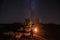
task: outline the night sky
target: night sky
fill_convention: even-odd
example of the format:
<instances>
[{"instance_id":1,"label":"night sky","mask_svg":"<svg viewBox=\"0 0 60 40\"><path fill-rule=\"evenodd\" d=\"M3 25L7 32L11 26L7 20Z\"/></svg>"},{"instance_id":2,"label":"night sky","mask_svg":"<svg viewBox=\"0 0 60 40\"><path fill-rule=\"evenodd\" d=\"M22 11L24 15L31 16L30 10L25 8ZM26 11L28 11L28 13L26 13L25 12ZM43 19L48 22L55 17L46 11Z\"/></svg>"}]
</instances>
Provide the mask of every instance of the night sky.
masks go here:
<instances>
[{"instance_id":1,"label":"night sky","mask_svg":"<svg viewBox=\"0 0 60 40\"><path fill-rule=\"evenodd\" d=\"M17 22L21 22L25 19L23 18L29 18L29 17L33 19L35 17L39 17L40 20L41 18L41 22L44 23L53 23L60 24L60 5L58 0L0 0L0 23L10 23Z\"/></svg>"}]
</instances>

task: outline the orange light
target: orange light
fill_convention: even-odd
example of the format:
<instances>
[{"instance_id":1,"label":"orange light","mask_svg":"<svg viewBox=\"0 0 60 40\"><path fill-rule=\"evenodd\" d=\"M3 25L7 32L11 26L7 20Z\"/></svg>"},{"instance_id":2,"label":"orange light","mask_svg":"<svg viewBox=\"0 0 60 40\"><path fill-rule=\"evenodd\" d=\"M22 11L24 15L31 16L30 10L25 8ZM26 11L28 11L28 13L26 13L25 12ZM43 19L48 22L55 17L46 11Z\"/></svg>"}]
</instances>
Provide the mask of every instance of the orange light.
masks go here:
<instances>
[{"instance_id":1,"label":"orange light","mask_svg":"<svg viewBox=\"0 0 60 40\"><path fill-rule=\"evenodd\" d=\"M34 30L36 33L38 31L36 27Z\"/></svg>"},{"instance_id":2,"label":"orange light","mask_svg":"<svg viewBox=\"0 0 60 40\"><path fill-rule=\"evenodd\" d=\"M38 28L33 28L33 33L37 33L38 32Z\"/></svg>"}]
</instances>

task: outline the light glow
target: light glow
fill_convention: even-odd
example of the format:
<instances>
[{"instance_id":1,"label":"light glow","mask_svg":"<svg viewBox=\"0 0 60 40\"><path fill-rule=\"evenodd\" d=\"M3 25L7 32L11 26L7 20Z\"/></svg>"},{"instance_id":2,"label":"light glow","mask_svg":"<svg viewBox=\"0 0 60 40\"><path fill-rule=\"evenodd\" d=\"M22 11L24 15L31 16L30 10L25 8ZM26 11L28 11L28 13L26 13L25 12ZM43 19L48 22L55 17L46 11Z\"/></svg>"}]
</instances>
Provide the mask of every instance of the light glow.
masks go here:
<instances>
[{"instance_id":1,"label":"light glow","mask_svg":"<svg viewBox=\"0 0 60 40\"><path fill-rule=\"evenodd\" d=\"M37 32L37 28L35 28L34 31Z\"/></svg>"},{"instance_id":2,"label":"light glow","mask_svg":"<svg viewBox=\"0 0 60 40\"><path fill-rule=\"evenodd\" d=\"M38 28L33 28L33 33L37 33L38 32Z\"/></svg>"}]
</instances>

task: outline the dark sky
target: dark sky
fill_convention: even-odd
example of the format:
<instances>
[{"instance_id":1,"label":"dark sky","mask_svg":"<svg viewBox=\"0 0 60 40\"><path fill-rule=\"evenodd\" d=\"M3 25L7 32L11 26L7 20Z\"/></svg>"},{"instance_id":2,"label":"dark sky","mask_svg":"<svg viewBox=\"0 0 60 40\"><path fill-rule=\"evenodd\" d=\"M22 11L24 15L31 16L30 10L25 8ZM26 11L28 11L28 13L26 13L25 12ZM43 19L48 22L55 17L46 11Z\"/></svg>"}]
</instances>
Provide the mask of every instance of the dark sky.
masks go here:
<instances>
[{"instance_id":1,"label":"dark sky","mask_svg":"<svg viewBox=\"0 0 60 40\"><path fill-rule=\"evenodd\" d=\"M7 23L20 22L24 20L24 18L26 18L31 17L31 18L35 17L39 17L40 18L42 23L53 23L60 24L60 5L58 0L0 0L0 23Z\"/></svg>"}]
</instances>

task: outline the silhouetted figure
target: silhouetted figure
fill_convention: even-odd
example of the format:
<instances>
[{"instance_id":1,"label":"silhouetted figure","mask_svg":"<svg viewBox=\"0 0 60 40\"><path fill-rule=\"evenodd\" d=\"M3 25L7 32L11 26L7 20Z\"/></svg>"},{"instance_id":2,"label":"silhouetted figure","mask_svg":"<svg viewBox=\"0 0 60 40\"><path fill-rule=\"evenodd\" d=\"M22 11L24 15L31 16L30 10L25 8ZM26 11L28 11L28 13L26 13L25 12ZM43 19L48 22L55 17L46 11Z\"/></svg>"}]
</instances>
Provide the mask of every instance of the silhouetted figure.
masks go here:
<instances>
[{"instance_id":1,"label":"silhouetted figure","mask_svg":"<svg viewBox=\"0 0 60 40\"><path fill-rule=\"evenodd\" d=\"M31 29L31 38L33 38L33 31Z\"/></svg>"}]
</instances>

